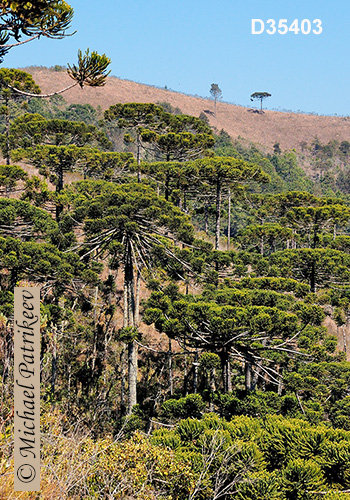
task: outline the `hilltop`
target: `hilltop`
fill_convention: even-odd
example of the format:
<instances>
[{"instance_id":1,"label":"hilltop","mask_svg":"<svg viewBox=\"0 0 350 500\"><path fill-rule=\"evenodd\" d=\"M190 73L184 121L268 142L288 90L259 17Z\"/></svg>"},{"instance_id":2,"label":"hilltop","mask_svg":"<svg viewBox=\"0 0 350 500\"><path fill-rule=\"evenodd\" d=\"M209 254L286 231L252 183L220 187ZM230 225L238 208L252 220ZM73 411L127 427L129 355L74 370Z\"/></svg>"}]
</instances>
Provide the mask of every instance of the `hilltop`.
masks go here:
<instances>
[{"instance_id":1,"label":"hilltop","mask_svg":"<svg viewBox=\"0 0 350 500\"><path fill-rule=\"evenodd\" d=\"M282 150L294 148L300 150L300 143L305 142L310 144L316 136L324 144L333 139L339 141L350 140L350 117L320 116L272 111L266 111L262 114L257 113L253 110L242 106L218 102L217 107L217 117L213 114L214 105L212 100L190 96L180 93L113 77L108 77L105 87L99 88L86 87L82 89L76 87L62 94L68 103L86 103L106 109L111 105L120 102L168 102L174 107L179 107L182 113L199 116L201 112L205 113L209 120L210 125L215 127L219 130L224 129L234 139L240 137L253 142L270 151L275 143L279 143ZM73 82L64 71L55 71L40 67L31 67L23 69L31 74L44 93L56 91L69 85Z\"/></svg>"}]
</instances>

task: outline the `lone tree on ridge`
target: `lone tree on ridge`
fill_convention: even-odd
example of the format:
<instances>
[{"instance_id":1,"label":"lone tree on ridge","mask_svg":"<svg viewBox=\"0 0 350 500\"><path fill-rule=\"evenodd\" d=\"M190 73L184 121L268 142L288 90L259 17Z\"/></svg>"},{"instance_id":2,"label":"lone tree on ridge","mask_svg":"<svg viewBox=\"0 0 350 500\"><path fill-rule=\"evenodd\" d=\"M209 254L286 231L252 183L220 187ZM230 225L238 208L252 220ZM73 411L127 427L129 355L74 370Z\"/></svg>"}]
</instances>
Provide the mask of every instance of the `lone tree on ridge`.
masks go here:
<instances>
[{"instance_id":1,"label":"lone tree on ridge","mask_svg":"<svg viewBox=\"0 0 350 500\"><path fill-rule=\"evenodd\" d=\"M216 117L216 104L217 100L221 97L222 93L221 89L219 88L218 84L214 83L211 84L210 93L211 95L214 99L214 113Z\"/></svg>"},{"instance_id":2,"label":"lone tree on ridge","mask_svg":"<svg viewBox=\"0 0 350 500\"><path fill-rule=\"evenodd\" d=\"M251 95L251 101L256 100L260 100L261 107L260 108L260 112L263 113L262 104L263 100L271 96L271 94L267 92L256 92L252 94Z\"/></svg>"}]
</instances>

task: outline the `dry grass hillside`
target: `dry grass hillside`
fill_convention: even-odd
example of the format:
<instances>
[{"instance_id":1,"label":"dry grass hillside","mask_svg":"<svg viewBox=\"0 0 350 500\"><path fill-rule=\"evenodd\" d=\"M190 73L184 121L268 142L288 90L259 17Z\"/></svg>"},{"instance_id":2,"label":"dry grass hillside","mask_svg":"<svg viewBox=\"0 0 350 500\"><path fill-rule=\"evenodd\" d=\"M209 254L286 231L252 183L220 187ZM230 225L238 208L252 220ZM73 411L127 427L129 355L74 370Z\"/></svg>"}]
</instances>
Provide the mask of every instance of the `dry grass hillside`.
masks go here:
<instances>
[{"instance_id":1,"label":"dry grass hillside","mask_svg":"<svg viewBox=\"0 0 350 500\"><path fill-rule=\"evenodd\" d=\"M212 100L188 96L183 94L166 90L113 77L109 77L105 86L101 88L84 88L76 87L64 93L64 98L70 103L88 103L94 106L100 105L104 110L114 103L137 102L169 102L172 106L180 108L183 113L198 116L204 111L208 117L211 125L219 130L224 129L235 139L239 136L270 149L278 141L283 150L293 148L300 149L300 143L304 141L309 144L317 136L322 143L326 143L332 139L350 141L350 117L317 116L271 111L265 111L264 115L247 108L219 102L217 106L217 117L213 114L214 105ZM64 71L58 72L38 67L24 69L31 73L43 92L52 92L67 86L73 82Z\"/></svg>"}]
</instances>

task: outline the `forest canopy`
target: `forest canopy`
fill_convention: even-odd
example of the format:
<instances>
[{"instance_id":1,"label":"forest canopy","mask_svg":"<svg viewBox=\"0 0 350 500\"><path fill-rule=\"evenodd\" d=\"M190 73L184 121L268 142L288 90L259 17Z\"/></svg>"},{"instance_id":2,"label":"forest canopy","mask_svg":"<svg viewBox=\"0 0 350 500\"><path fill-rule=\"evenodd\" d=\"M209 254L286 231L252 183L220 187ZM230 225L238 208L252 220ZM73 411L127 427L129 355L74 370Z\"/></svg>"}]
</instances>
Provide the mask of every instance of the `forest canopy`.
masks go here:
<instances>
[{"instance_id":1,"label":"forest canopy","mask_svg":"<svg viewBox=\"0 0 350 500\"><path fill-rule=\"evenodd\" d=\"M174 108L168 103L117 103L104 110L85 104L68 104L61 95L45 96L30 74L21 70L1 68L0 163L0 374L2 389L0 412L0 496L10 498L13 492L13 399L14 287L27 285L41 287L41 327L42 498L131 498L141 500L234 500L345 500L350 490L350 222L349 173L350 145L346 141L303 145L303 152L281 150L277 142L270 151L212 128L207 121ZM74 10L64 1L3 2L0 7L0 58L4 58L10 49L39 37L60 38L68 35ZM67 66L76 86L104 86L110 58L88 51L78 53L78 62Z\"/></svg>"}]
</instances>

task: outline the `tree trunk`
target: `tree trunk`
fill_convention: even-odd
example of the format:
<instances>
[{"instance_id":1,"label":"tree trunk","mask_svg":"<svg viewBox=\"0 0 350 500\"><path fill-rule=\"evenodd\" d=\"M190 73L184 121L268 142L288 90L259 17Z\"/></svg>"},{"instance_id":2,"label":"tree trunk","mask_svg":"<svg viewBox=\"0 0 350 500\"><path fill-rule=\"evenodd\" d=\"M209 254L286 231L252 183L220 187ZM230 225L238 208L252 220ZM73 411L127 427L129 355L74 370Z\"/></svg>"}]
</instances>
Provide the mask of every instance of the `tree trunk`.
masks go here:
<instances>
[{"instance_id":1,"label":"tree trunk","mask_svg":"<svg viewBox=\"0 0 350 500\"><path fill-rule=\"evenodd\" d=\"M198 383L198 369L199 361L198 363L199 356L198 349L196 349L195 354L195 360L193 364L194 368L193 387L193 392L196 393L197 393Z\"/></svg>"},{"instance_id":2,"label":"tree trunk","mask_svg":"<svg viewBox=\"0 0 350 500\"><path fill-rule=\"evenodd\" d=\"M216 391L215 374L215 368L212 368L210 371L210 377L209 384L210 390L212 393Z\"/></svg>"},{"instance_id":3,"label":"tree trunk","mask_svg":"<svg viewBox=\"0 0 350 500\"><path fill-rule=\"evenodd\" d=\"M53 326L52 335L53 335L52 340L52 355L51 376L51 396L53 399L55 391L55 386L57 374L57 328Z\"/></svg>"},{"instance_id":4,"label":"tree trunk","mask_svg":"<svg viewBox=\"0 0 350 500\"><path fill-rule=\"evenodd\" d=\"M64 175L63 168L64 167L60 166L57 172L57 179L56 192L58 193L62 191L63 190L64 182ZM60 215L63 209L63 208L61 204L57 204L59 205L56 205L56 221L59 221Z\"/></svg>"},{"instance_id":5,"label":"tree trunk","mask_svg":"<svg viewBox=\"0 0 350 500\"><path fill-rule=\"evenodd\" d=\"M136 310L134 292L134 275L131 244L128 241L126 248L124 279L124 327L135 327L135 316ZM132 412L133 406L137 404L137 343L133 340L128 343L128 407L127 412L129 416Z\"/></svg>"},{"instance_id":6,"label":"tree trunk","mask_svg":"<svg viewBox=\"0 0 350 500\"><path fill-rule=\"evenodd\" d=\"M168 201L169 200L170 188L169 184L170 182L169 176L166 176L165 187L165 195L164 195L166 200Z\"/></svg>"},{"instance_id":7,"label":"tree trunk","mask_svg":"<svg viewBox=\"0 0 350 500\"><path fill-rule=\"evenodd\" d=\"M134 285L134 274L132 256L132 251L130 242L128 242L126 250L125 272L124 279L124 294L125 292L124 304L126 307L126 311L124 311L124 319L126 327L135 327L135 314L136 308L135 308Z\"/></svg>"},{"instance_id":8,"label":"tree trunk","mask_svg":"<svg viewBox=\"0 0 350 500\"><path fill-rule=\"evenodd\" d=\"M94 308L94 335L93 344L92 365L91 374L93 378L93 376L96 364L97 354L97 338L98 334L97 323L97 312L98 292L98 286L95 287Z\"/></svg>"},{"instance_id":9,"label":"tree trunk","mask_svg":"<svg viewBox=\"0 0 350 500\"><path fill-rule=\"evenodd\" d=\"M53 398L55 391L55 387L57 376L58 357L57 350L57 335L58 327L53 328L52 349L52 359L51 382L51 394ZM64 338L64 330L65 324L63 319L60 326L60 334L61 338ZM64 310L65 306L64 299L61 297L58 301L58 306Z\"/></svg>"},{"instance_id":10,"label":"tree trunk","mask_svg":"<svg viewBox=\"0 0 350 500\"><path fill-rule=\"evenodd\" d=\"M226 367L227 373L226 372L227 380L227 388L228 392L232 392L232 384L231 369L230 360L228 356Z\"/></svg>"},{"instance_id":11,"label":"tree trunk","mask_svg":"<svg viewBox=\"0 0 350 500\"><path fill-rule=\"evenodd\" d=\"M168 359L169 379L169 393L172 397L173 393L173 374L172 355L172 347L171 340L169 337Z\"/></svg>"},{"instance_id":12,"label":"tree trunk","mask_svg":"<svg viewBox=\"0 0 350 500\"><path fill-rule=\"evenodd\" d=\"M260 367L258 365L255 370L255 372L252 378L251 389L253 391L255 391L258 383L259 377L262 371ZM262 345L265 347L266 347L267 341L267 339L263 339L262 341Z\"/></svg>"},{"instance_id":13,"label":"tree trunk","mask_svg":"<svg viewBox=\"0 0 350 500\"><path fill-rule=\"evenodd\" d=\"M64 176L63 167L60 165L57 172L57 181L56 192L59 192L63 190L64 182Z\"/></svg>"},{"instance_id":14,"label":"tree trunk","mask_svg":"<svg viewBox=\"0 0 350 500\"><path fill-rule=\"evenodd\" d=\"M283 378L281 377L279 377L278 382L278 396L280 396L282 395L283 387ZM276 368L277 372L280 373L281 369L280 371L280 367L279 364Z\"/></svg>"},{"instance_id":15,"label":"tree trunk","mask_svg":"<svg viewBox=\"0 0 350 500\"><path fill-rule=\"evenodd\" d=\"M136 341L128 342L128 415L131 415L133 406L137 404L137 372L138 368L137 363L137 358L138 352Z\"/></svg>"},{"instance_id":16,"label":"tree trunk","mask_svg":"<svg viewBox=\"0 0 350 500\"><path fill-rule=\"evenodd\" d=\"M187 356L185 352L184 361L184 370L183 389L183 396L187 396L188 392L188 373Z\"/></svg>"},{"instance_id":17,"label":"tree trunk","mask_svg":"<svg viewBox=\"0 0 350 500\"><path fill-rule=\"evenodd\" d=\"M229 360L229 355L227 351L223 350L220 354L221 365L222 371L222 380L224 392L226 393L230 390L232 390L231 375L230 365Z\"/></svg>"},{"instance_id":18,"label":"tree trunk","mask_svg":"<svg viewBox=\"0 0 350 500\"><path fill-rule=\"evenodd\" d=\"M140 299L140 292L141 278L141 274L139 270L137 270L136 285L136 295L135 312L135 316L134 321L135 325L133 326L138 327L139 325L139 319Z\"/></svg>"},{"instance_id":19,"label":"tree trunk","mask_svg":"<svg viewBox=\"0 0 350 500\"><path fill-rule=\"evenodd\" d=\"M140 134L141 133L137 132L137 163L138 167L137 174L138 183L142 182L141 181L140 162L141 164L141 147Z\"/></svg>"},{"instance_id":20,"label":"tree trunk","mask_svg":"<svg viewBox=\"0 0 350 500\"><path fill-rule=\"evenodd\" d=\"M246 360L245 365L245 386L247 391L250 391L252 386L252 367L250 361Z\"/></svg>"},{"instance_id":21,"label":"tree trunk","mask_svg":"<svg viewBox=\"0 0 350 500\"><path fill-rule=\"evenodd\" d=\"M209 228L208 219L208 206L209 202L208 198L206 198L205 205L204 211L205 209L204 216L204 222L205 226L204 229L206 234L208 235L208 226Z\"/></svg>"},{"instance_id":22,"label":"tree trunk","mask_svg":"<svg viewBox=\"0 0 350 500\"><path fill-rule=\"evenodd\" d=\"M120 356L121 376L121 415L123 416L125 413L126 406L125 401L125 396L126 392L125 388L126 384L125 355L126 350L124 345L123 344L122 349Z\"/></svg>"},{"instance_id":23,"label":"tree trunk","mask_svg":"<svg viewBox=\"0 0 350 500\"><path fill-rule=\"evenodd\" d=\"M316 275L315 264L313 261L311 265L310 283L310 289L311 293L316 293Z\"/></svg>"},{"instance_id":24,"label":"tree trunk","mask_svg":"<svg viewBox=\"0 0 350 500\"><path fill-rule=\"evenodd\" d=\"M281 396L282 394L283 388L282 379L279 379L278 386L278 396Z\"/></svg>"},{"instance_id":25,"label":"tree trunk","mask_svg":"<svg viewBox=\"0 0 350 500\"><path fill-rule=\"evenodd\" d=\"M17 286L18 274L18 270L17 268L13 268L10 272L10 280L9 278L10 286L10 290L12 290Z\"/></svg>"},{"instance_id":26,"label":"tree trunk","mask_svg":"<svg viewBox=\"0 0 350 500\"><path fill-rule=\"evenodd\" d=\"M209 381L210 397L209 410L210 412L214 412L214 404L212 398L216 390L215 377L215 368L213 368L210 370Z\"/></svg>"},{"instance_id":27,"label":"tree trunk","mask_svg":"<svg viewBox=\"0 0 350 500\"><path fill-rule=\"evenodd\" d=\"M216 221L215 242L215 250L219 250L220 234L221 210L221 181L219 177L218 177L217 181L216 196Z\"/></svg>"},{"instance_id":28,"label":"tree trunk","mask_svg":"<svg viewBox=\"0 0 350 500\"><path fill-rule=\"evenodd\" d=\"M70 408L71 390L71 363L69 363L68 370L68 387L67 391L68 405L68 411Z\"/></svg>"},{"instance_id":29,"label":"tree trunk","mask_svg":"<svg viewBox=\"0 0 350 500\"><path fill-rule=\"evenodd\" d=\"M8 98L7 97L5 101L6 111L6 164L9 165L10 165L10 145L9 141L10 129L10 114Z\"/></svg>"},{"instance_id":30,"label":"tree trunk","mask_svg":"<svg viewBox=\"0 0 350 500\"><path fill-rule=\"evenodd\" d=\"M228 196L228 217L227 236L227 250L230 250L230 246L231 220L231 191L229 187Z\"/></svg>"}]
</instances>

